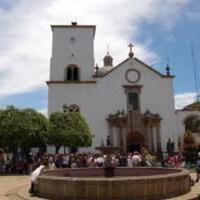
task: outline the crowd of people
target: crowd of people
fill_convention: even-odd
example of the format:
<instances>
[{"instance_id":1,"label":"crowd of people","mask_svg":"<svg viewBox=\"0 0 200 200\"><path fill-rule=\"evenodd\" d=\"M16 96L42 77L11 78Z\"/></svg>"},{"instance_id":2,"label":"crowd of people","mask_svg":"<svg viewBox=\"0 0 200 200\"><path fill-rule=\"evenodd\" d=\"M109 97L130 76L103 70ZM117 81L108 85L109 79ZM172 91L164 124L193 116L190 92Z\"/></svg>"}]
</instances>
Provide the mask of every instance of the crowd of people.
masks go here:
<instances>
[{"instance_id":1,"label":"crowd of people","mask_svg":"<svg viewBox=\"0 0 200 200\"><path fill-rule=\"evenodd\" d=\"M58 168L80 168L89 167L93 168L98 167L105 167L108 160L108 156L101 153L95 153L87 152L89 153L84 153L68 154L70 153L62 154L43 154L37 153L33 154L32 152L15 154L13 153L7 153L0 150L0 173L7 173L32 174L33 178L38 176L44 168L50 170ZM156 155L152 154L146 149L141 149L140 153L136 151L132 153L128 153L126 154L122 153L118 153L109 155L109 161L111 166L116 167L126 167L145 166L152 167L150 166L159 167L174 167L181 168L185 167L185 162L183 158L180 154L175 154L166 156L166 159L158 160ZM200 178L200 153L198 153L198 157L196 165L196 170L197 174L196 178L196 182L198 182ZM32 181L33 185L32 186L34 189L34 181ZM41 171L37 172L39 168ZM45 165L43 164L45 160Z\"/></svg>"},{"instance_id":2,"label":"crowd of people","mask_svg":"<svg viewBox=\"0 0 200 200\"><path fill-rule=\"evenodd\" d=\"M41 165L42 160L48 160L49 169L61 168L65 168L94 167L104 167L106 156L100 153L88 153L66 154L44 154L42 155L38 153L34 154L31 152L24 154L18 154L17 156L11 153L0 152L0 172L7 173L14 173L29 174L36 168ZM122 154L119 153L111 155L111 164L116 167L125 167L142 166L175 167L184 167L184 161L179 154L167 157L161 161L157 160L156 156L150 153L145 149L140 153L136 151L132 153Z\"/></svg>"}]
</instances>

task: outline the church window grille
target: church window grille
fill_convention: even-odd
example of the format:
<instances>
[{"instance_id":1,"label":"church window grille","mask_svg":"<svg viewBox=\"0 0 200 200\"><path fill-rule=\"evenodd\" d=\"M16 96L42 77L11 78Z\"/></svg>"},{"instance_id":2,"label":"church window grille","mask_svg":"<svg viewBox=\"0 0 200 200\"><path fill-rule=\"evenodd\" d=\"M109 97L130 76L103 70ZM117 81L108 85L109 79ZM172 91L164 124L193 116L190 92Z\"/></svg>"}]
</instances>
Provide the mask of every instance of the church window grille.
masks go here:
<instances>
[{"instance_id":1,"label":"church window grille","mask_svg":"<svg viewBox=\"0 0 200 200\"><path fill-rule=\"evenodd\" d=\"M134 92L129 92L128 95L128 102L129 106L131 106L133 110L138 110L139 108L138 93Z\"/></svg>"},{"instance_id":2,"label":"church window grille","mask_svg":"<svg viewBox=\"0 0 200 200\"><path fill-rule=\"evenodd\" d=\"M142 85L123 85L125 91L127 102L127 111L141 112L140 111L140 96Z\"/></svg>"},{"instance_id":3,"label":"church window grille","mask_svg":"<svg viewBox=\"0 0 200 200\"><path fill-rule=\"evenodd\" d=\"M79 71L79 69L77 65L69 65L66 69L65 71L66 75L67 76L65 76L67 81L78 81L80 76Z\"/></svg>"}]
</instances>

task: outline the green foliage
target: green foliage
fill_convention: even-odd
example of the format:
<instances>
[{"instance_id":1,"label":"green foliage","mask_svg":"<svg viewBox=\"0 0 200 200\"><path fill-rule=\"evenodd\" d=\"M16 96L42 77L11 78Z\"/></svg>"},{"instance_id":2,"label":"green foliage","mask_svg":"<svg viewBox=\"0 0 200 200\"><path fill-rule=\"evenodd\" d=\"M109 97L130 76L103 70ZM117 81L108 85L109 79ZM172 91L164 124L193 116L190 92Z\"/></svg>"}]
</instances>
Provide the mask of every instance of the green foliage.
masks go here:
<instances>
[{"instance_id":1,"label":"green foliage","mask_svg":"<svg viewBox=\"0 0 200 200\"><path fill-rule=\"evenodd\" d=\"M192 163L196 162L198 149L193 136L191 132L186 132L185 134L184 132L183 147L183 154L185 158L186 162L188 162Z\"/></svg>"},{"instance_id":2,"label":"green foliage","mask_svg":"<svg viewBox=\"0 0 200 200\"><path fill-rule=\"evenodd\" d=\"M187 131L190 131L194 133L200 133L200 119L196 116L190 116L190 117L186 119L185 123L185 127Z\"/></svg>"},{"instance_id":3,"label":"green foliage","mask_svg":"<svg viewBox=\"0 0 200 200\"><path fill-rule=\"evenodd\" d=\"M48 129L48 121L45 116L37 112L33 109L18 109L12 106L8 106L7 109L3 110L0 111L0 146L3 147L7 147L11 149L19 147L24 148L28 148L43 145L45 144L45 138L47 137Z\"/></svg>"},{"instance_id":4,"label":"green foliage","mask_svg":"<svg viewBox=\"0 0 200 200\"><path fill-rule=\"evenodd\" d=\"M197 101L193 103L184 107L183 110L187 110L194 111L195 110L196 111L200 111L200 102L198 101Z\"/></svg>"},{"instance_id":5,"label":"green foliage","mask_svg":"<svg viewBox=\"0 0 200 200\"><path fill-rule=\"evenodd\" d=\"M144 165L149 164L152 166L155 166L157 161L157 160L156 156L152 155L147 149L143 147L142 149L141 147L141 152L144 158L145 163L144 164Z\"/></svg>"},{"instance_id":6,"label":"green foliage","mask_svg":"<svg viewBox=\"0 0 200 200\"><path fill-rule=\"evenodd\" d=\"M49 143L55 145L58 149L60 146L77 147L81 147L90 146L91 144L91 135L89 127L85 120L81 115L80 113L76 112L69 112L65 113L61 112L55 112L50 116L49 123L50 123L49 128Z\"/></svg>"},{"instance_id":7,"label":"green foliage","mask_svg":"<svg viewBox=\"0 0 200 200\"><path fill-rule=\"evenodd\" d=\"M27 118L30 124L29 128L28 137L23 141L24 147L26 143L27 144L31 147L35 147L42 146L47 144L48 133L49 123L46 117L42 114L37 112L33 109L27 108L29 109L26 109L22 110L23 114L26 115Z\"/></svg>"}]
</instances>

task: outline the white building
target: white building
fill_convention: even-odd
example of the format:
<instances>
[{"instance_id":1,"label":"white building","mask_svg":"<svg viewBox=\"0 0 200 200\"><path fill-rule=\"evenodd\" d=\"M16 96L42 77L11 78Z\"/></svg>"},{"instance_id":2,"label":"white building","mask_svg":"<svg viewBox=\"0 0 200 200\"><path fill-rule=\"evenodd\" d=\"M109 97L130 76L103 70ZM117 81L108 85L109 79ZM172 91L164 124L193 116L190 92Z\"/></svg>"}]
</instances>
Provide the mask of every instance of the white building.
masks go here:
<instances>
[{"instance_id":1,"label":"white building","mask_svg":"<svg viewBox=\"0 0 200 200\"><path fill-rule=\"evenodd\" d=\"M142 146L146 146L151 150L156 152L161 150L166 151L166 144L169 137L177 145L178 136L184 132L184 124L177 125L179 119L176 116L174 105L173 79L168 68L166 74L162 74L135 57L132 51L132 45L129 45L130 49L129 55L122 62L115 66L112 65L112 58L108 52L104 59L104 66L100 68L94 65L94 50L93 45L96 27L92 25L77 25L77 22L70 25L51 25L53 34L52 55L50 65L50 80L47 82L49 91L48 96L48 114L68 108L68 111L80 111L87 121L90 127L93 137L92 146L89 150L94 150L95 147L101 145L102 141L106 142L109 136L112 145L120 147L125 151L131 151L138 150Z\"/></svg>"}]
</instances>

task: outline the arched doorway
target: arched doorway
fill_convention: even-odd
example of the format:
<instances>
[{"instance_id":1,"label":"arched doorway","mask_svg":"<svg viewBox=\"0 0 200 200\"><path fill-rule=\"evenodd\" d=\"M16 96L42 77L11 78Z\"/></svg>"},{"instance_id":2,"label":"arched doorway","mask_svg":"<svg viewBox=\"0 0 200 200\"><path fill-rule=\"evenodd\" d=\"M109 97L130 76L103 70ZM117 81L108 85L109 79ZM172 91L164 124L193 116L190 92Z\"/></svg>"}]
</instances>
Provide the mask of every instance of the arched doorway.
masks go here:
<instances>
[{"instance_id":1,"label":"arched doorway","mask_svg":"<svg viewBox=\"0 0 200 200\"><path fill-rule=\"evenodd\" d=\"M127 139L127 152L141 151L140 150L143 145L144 147L144 136L139 132L134 131L129 133L128 132Z\"/></svg>"}]
</instances>

